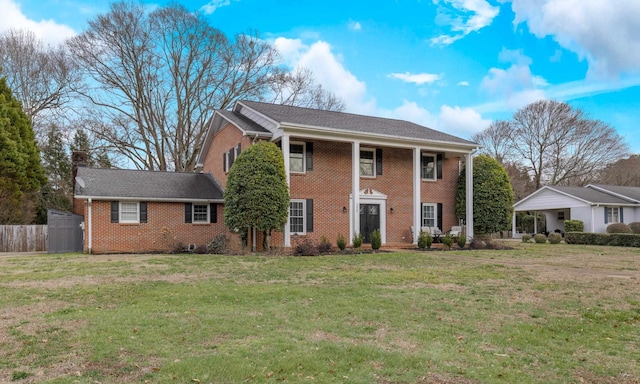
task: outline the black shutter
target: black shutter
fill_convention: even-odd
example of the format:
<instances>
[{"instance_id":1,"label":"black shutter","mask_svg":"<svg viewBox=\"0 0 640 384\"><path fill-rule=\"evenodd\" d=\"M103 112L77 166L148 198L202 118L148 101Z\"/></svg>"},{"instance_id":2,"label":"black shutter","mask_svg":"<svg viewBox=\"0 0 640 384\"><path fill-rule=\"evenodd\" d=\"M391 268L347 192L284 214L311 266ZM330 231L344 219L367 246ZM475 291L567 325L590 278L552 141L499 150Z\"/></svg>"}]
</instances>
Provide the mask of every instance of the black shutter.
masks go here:
<instances>
[{"instance_id":1,"label":"black shutter","mask_svg":"<svg viewBox=\"0 0 640 384\"><path fill-rule=\"evenodd\" d=\"M377 148L376 151L376 175L382 175L382 150L381 148Z\"/></svg>"},{"instance_id":2,"label":"black shutter","mask_svg":"<svg viewBox=\"0 0 640 384\"><path fill-rule=\"evenodd\" d=\"M241 151L241 143L238 143L238 144L236 148L236 158L240 155Z\"/></svg>"},{"instance_id":3,"label":"black shutter","mask_svg":"<svg viewBox=\"0 0 640 384\"><path fill-rule=\"evenodd\" d=\"M314 218L313 209L314 211L313 203L313 199L307 199L306 202L306 232L313 232L314 228Z\"/></svg>"},{"instance_id":4,"label":"black shutter","mask_svg":"<svg viewBox=\"0 0 640 384\"><path fill-rule=\"evenodd\" d=\"M229 156L229 161L228 159L229 165L229 170L230 170L234 162L235 158L235 148L233 148L228 151Z\"/></svg>"},{"instance_id":5,"label":"black shutter","mask_svg":"<svg viewBox=\"0 0 640 384\"><path fill-rule=\"evenodd\" d=\"M228 171L227 164L227 154L226 152L222 154L223 160L223 168L224 172L226 172Z\"/></svg>"},{"instance_id":6,"label":"black shutter","mask_svg":"<svg viewBox=\"0 0 640 384\"><path fill-rule=\"evenodd\" d=\"M215 203L210 203L210 223L217 223L217 204Z\"/></svg>"},{"instance_id":7,"label":"black shutter","mask_svg":"<svg viewBox=\"0 0 640 384\"><path fill-rule=\"evenodd\" d=\"M620 223L624 223L623 208L624 207L620 207L619 209L620 219Z\"/></svg>"},{"instance_id":8,"label":"black shutter","mask_svg":"<svg viewBox=\"0 0 640 384\"><path fill-rule=\"evenodd\" d=\"M442 154L438 154L437 157L437 179L442 179L442 170L443 160L443 156Z\"/></svg>"},{"instance_id":9,"label":"black shutter","mask_svg":"<svg viewBox=\"0 0 640 384\"><path fill-rule=\"evenodd\" d=\"M604 210L604 223L607 224L608 224L608 212L609 208L605 207Z\"/></svg>"},{"instance_id":10,"label":"black shutter","mask_svg":"<svg viewBox=\"0 0 640 384\"><path fill-rule=\"evenodd\" d=\"M185 223L192 223L192 203L185 203Z\"/></svg>"},{"instance_id":11,"label":"black shutter","mask_svg":"<svg viewBox=\"0 0 640 384\"><path fill-rule=\"evenodd\" d=\"M306 142L306 170L309 171L313 170L313 142Z\"/></svg>"},{"instance_id":12,"label":"black shutter","mask_svg":"<svg viewBox=\"0 0 640 384\"><path fill-rule=\"evenodd\" d=\"M141 202L139 203L140 215L140 223L147 223L147 203L145 202Z\"/></svg>"},{"instance_id":13,"label":"black shutter","mask_svg":"<svg viewBox=\"0 0 640 384\"><path fill-rule=\"evenodd\" d=\"M114 223L118 223L119 221L119 202L117 201L112 201L111 204L111 222Z\"/></svg>"},{"instance_id":14,"label":"black shutter","mask_svg":"<svg viewBox=\"0 0 640 384\"><path fill-rule=\"evenodd\" d=\"M444 232L442 225L443 225L443 214L442 209L443 211L443 205L442 203L438 203L437 206L437 226L440 230Z\"/></svg>"}]
</instances>

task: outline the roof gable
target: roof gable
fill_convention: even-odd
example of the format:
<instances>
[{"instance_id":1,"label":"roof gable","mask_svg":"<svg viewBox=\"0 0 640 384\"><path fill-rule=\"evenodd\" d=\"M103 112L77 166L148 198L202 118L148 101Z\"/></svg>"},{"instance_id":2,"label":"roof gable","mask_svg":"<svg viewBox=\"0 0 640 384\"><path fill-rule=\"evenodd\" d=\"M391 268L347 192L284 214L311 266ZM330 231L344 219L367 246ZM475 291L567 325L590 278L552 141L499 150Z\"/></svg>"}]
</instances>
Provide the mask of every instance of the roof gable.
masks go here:
<instances>
[{"instance_id":1,"label":"roof gable","mask_svg":"<svg viewBox=\"0 0 640 384\"><path fill-rule=\"evenodd\" d=\"M192 201L197 200L218 201L223 199L223 191L210 174L195 173L168 172L78 167L77 177L81 181L76 183L74 197L79 198L110 199L132 199L166 201Z\"/></svg>"},{"instance_id":2,"label":"roof gable","mask_svg":"<svg viewBox=\"0 0 640 384\"><path fill-rule=\"evenodd\" d=\"M518 208L525 211L527 206L531 205L530 202L539 196L549 192L555 193L564 197L567 197L586 204L593 205L599 204L606 205L629 205L634 203L628 200L601 190L589 187L561 186L544 186L528 196L519 201L514 204L514 208Z\"/></svg>"},{"instance_id":3,"label":"roof gable","mask_svg":"<svg viewBox=\"0 0 640 384\"><path fill-rule=\"evenodd\" d=\"M640 203L640 187L628 186L617 186L607 185L591 184L586 186L586 188L594 189L608 194L613 195L625 200L636 203Z\"/></svg>"}]
</instances>

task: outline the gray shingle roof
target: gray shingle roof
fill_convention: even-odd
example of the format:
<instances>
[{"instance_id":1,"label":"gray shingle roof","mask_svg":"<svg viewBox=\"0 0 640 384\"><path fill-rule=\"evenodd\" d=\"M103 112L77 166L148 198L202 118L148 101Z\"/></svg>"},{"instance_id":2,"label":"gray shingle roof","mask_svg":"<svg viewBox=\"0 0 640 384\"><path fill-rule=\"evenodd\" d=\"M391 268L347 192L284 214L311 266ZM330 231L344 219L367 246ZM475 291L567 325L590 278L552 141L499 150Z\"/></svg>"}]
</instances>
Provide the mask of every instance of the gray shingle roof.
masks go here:
<instances>
[{"instance_id":1,"label":"gray shingle roof","mask_svg":"<svg viewBox=\"0 0 640 384\"><path fill-rule=\"evenodd\" d=\"M591 203L600 204L629 204L630 202L621 198L590 188L581 187L559 186L549 186L549 188L559 191Z\"/></svg>"},{"instance_id":2,"label":"gray shingle roof","mask_svg":"<svg viewBox=\"0 0 640 384\"><path fill-rule=\"evenodd\" d=\"M258 102L252 101L241 101L240 103L280 123L288 123L298 125L341 130L365 134L391 135L399 137L474 145L473 142L407 121L323 110Z\"/></svg>"},{"instance_id":3,"label":"gray shingle roof","mask_svg":"<svg viewBox=\"0 0 640 384\"><path fill-rule=\"evenodd\" d=\"M224 197L222 190L210 174L171 172L148 171L117 169L106 169L79 167L77 175L84 183L84 188L76 182L75 195L81 197L104 198L127 198L171 201L180 200L220 200Z\"/></svg>"},{"instance_id":4,"label":"gray shingle roof","mask_svg":"<svg viewBox=\"0 0 640 384\"><path fill-rule=\"evenodd\" d=\"M640 202L640 187L626 186L619 186L605 185L593 184L594 187L609 191L615 194L624 196L636 201L636 202Z\"/></svg>"},{"instance_id":5,"label":"gray shingle roof","mask_svg":"<svg viewBox=\"0 0 640 384\"><path fill-rule=\"evenodd\" d=\"M272 133L264 128L242 115L238 113L230 111L224 110L217 110L217 114L218 113L223 116L228 120L236 124L239 128L245 132L252 133L261 133L259 134L268 133Z\"/></svg>"}]
</instances>

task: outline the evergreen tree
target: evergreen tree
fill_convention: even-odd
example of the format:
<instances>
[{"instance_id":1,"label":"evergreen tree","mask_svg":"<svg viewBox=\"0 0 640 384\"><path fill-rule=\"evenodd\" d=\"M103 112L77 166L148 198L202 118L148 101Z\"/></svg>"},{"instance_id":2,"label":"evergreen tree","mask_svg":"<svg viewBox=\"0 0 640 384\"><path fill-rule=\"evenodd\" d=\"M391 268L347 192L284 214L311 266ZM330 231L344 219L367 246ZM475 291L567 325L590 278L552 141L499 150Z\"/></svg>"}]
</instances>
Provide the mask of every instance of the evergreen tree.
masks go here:
<instances>
[{"instance_id":1,"label":"evergreen tree","mask_svg":"<svg viewBox=\"0 0 640 384\"><path fill-rule=\"evenodd\" d=\"M41 197L42 205L41 211L38 215L38 222L43 221L43 213L46 213L47 208L65 211L70 211L72 208L73 191L71 190L72 186L72 166L70 156L61 131L57 125L51 125L48 130L46 143L42 146L41 150L43 166L48 178L48 182L42 189Z\"/></svg>"},{"instance_id":2,"label":"evergreen tree","mask_svg":"<svg viewBox=\"0 0 640 384\"><path fill-rule=\"evenodd\" d=\"M280 228L287 222L289 203L289 193L284 166L284 161L281 151L274 143L266 142L258 142L245 150L238 156L229 173L224 197L225 201L224 219L227 227L234 231L244 233L253 227L264 232L264 248L269 250L271 233L273 229Z\"/></svg>"},{"instance_id":3,"label":"evergreen tree","mask_svg":"<svg viewBox=\"0 0 640 384\"><path fill-rule=\"evenodd\" d=\"M35 216L36 194L47 181L40 161L39 153L30 120L24 112L21 103L13 97L11 90L6 84L6 80L1 77L0 82L0 224L23 224L32 222Z\"/></svg>"},{"instance_id":4,"label":"evergreen tree","mask_svg":"<svg viewBox=\"0 0 640 384\"><path fill-rule=\"evenodd\" d=\"M87 155L87 166L101 168L111 168L112 164L107 152L104 148L96 148L91 144L88 134L82 129L77 129L74 135L73 140L70 146L70 151L84 151Z\"/></svg>"},{"instance_id":5,"label":"evergreen tree","mask_svg":"<svg viewBox=\"0 0 640 384\"><path fill-rule=\"evenodd\" d=\"M473 163L473 211L474 231L481 233L492 233L510 228L514 201L514 193L506 170L498 161L486 155L481 155L474 158ZM460 218L466 218L466 174L464 166L457 184L456 209L456 215Z\"/></svg>"}]
</instances>

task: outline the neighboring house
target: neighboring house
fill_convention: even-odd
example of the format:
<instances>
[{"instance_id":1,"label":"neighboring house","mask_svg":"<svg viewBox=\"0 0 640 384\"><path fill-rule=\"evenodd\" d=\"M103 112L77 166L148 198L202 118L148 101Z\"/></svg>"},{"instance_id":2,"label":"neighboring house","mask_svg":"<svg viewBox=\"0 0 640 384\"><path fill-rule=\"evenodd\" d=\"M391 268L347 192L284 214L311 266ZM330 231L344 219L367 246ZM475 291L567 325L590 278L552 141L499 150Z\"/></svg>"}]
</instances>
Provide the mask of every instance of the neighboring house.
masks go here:
<instances>
[{"instance_id":1,"label":"neighboring house","mask_svg":"<svg viewBox=\"0 0 640 384\"><path fill-rule=\"evenodd\" d=\"M77 214L84 215L84 251L90 253L108 253L169 251L181 245L185 247L206 244L217 235L225 233L225 228L222 222L222 208L223 198L222 191L211 175L198 173L161 172L132 170L87 168L79 165L76 175L74 210Z\"/></svg>"},{"instance_id":2,"label":"neighboring house","mask_svg":"<svg viewBox=\"0 0 640 384\"><path fill-rule=\"evenodd\" d=\"M241 152L257 140L273 141L282 149L291 198L288 225L273 234L272 245L290 247L305 237L317 241L324 236L334 244L339 233L350 241L357 233L362 234L366 244L374 230L380 229L383 244L407 245L416 242L421 227L437 227L444 232L461 223L455 215L455 202L458 177L465 161L468 181L472 180L472 155L478 144L406 121L240 100L231 111L217 110L212 119L198 159L197 169L202 173L176 173L78 168L78 175L85 187L75 186L76 213L85 214L85 250L96 252L137 252L161 248L167 230L174 241L186 244L207 244L216 234L227 233L223 221L223 192L232 165ZM467 217L472 217L471 186L468 182ZM252 243L261 244L261 233L248 235ZM471 220L466 234L473 237ZM191 207L191 223L189 219L189 203Z\"/></svg>"},{"instance_id":3,"label":"neighboring house","mask_svg":"<svg viewBox=\"0 0 640 384\"><path fill-rule=\"evenodd\" d=\"M198 159L198 165L204 172L211 173L224 189L229 171L236 157L255 140L270 140L281 147L285 160L285 169L291 197L289 222L280 233L275 233L272 244L290 247L293 240L303 237L319 240L324 235L334 244L338 233L350 240L358 233L363 235L365 243L370 242L370 234L376 229L380 229L383 244L408 244L417 241L417 233L421 227L439 227L444 233L460 223L455 214L456 187L462 162L466 160L468 176L472 174L472 153L478 147L475 143L406 121L249 101L238 101L232 111L216 111ZM469 197L467 210L471 213L472 201ZM466 235L473 236L472 229Z\"/></svg>"},{"instance_id":4,"label":"neighboring house","mask_svg":"<svg viewBox=\"0 0 640 384\"><path fill-rule=\"evenodd\" d=\"M545 186L514 204L513 229L514 237L519 237L523 233L518 233L515 220L517 212L534 212L544 213L546 220L546 230L550 232L557 230L564 231L564 220L581 220L584 224L584 230L588 232L601 233L605 232L608 225L614 223L629 223L640 220L640 187L634 187L599 185L593 184L585 187ZM534 232L540 232L544 229L537 228L537 222Z\"/></svg>"}]
</instances>

